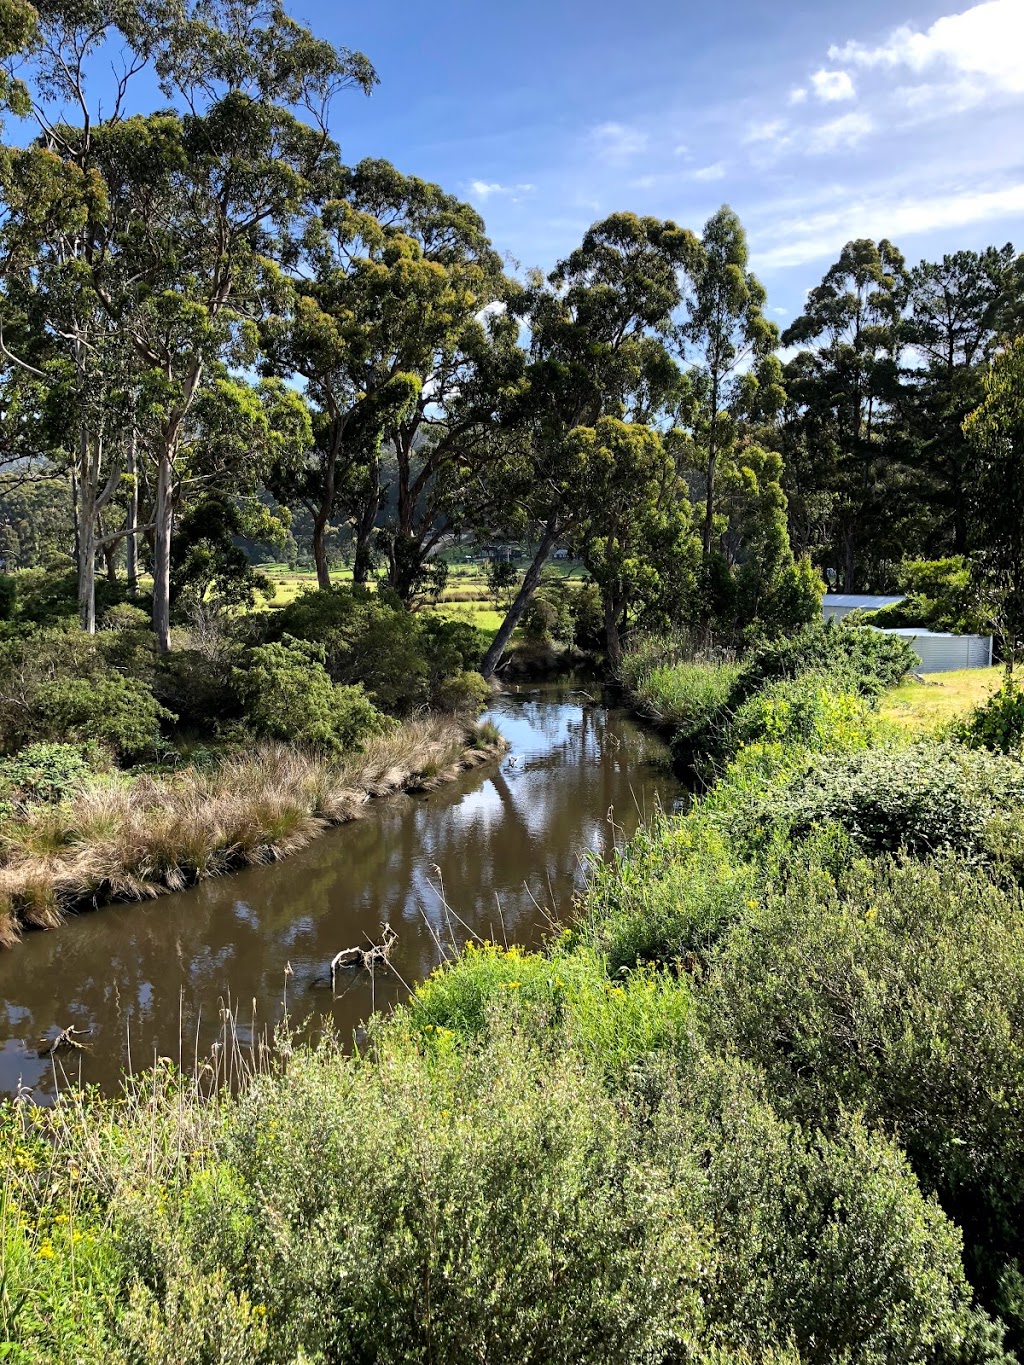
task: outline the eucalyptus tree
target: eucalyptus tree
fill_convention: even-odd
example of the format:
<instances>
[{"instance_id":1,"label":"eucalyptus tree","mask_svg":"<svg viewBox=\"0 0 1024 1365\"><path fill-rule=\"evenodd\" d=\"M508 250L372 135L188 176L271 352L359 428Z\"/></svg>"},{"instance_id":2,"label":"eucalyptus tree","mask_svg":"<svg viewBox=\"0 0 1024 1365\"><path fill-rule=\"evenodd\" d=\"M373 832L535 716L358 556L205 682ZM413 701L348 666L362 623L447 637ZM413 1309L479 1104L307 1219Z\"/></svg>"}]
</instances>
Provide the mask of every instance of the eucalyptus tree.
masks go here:
<instances>
[{"instance_id":1,"label":"eucalyptus tree","mask_svg":"<svg viewBox=\"0 0 1024 1365\"><path fill-rule=\"evenodd\" d=\"M576 428L569 441L580 447L578 458L588 477L587 499L575 539L583 561L601 594L606 657L614 670L622 658L622 637L631 620L653 618L660 624L678 621L683 606L692 600L700 554L700 541L694 530L686 486L677 471L671 432L667 441L656 427L601 416L595 427Z\"/></svg>"},{"instance_id":2,"label":"eucalyptus tree","mask_svg":"<svg viewBox=\"0 0 1024 1365\"><path fill-rule=\"evenodd\" d=\"M890 242L861 239L848 242L819 285L810 291L805 310L781 336L784 346L805 346L785 368L786 391L791 400L790 423L807 425L810 445L832 452L832 458L819 476L836 497L828 535L832 560L846 591L852 591L857 582L858 556L871 527L886 516L884 483L896 456L892 426L893 409L899 398L901 353L905 338L903 319L907 285L904 258Z\"/></svg>"},{"instance_id":3,"label":"eucalyptus tree","mask_svg":"<svg viewBox=\"0 0 1024 1365\"><path fill-rule=\"evenodd\" d=\"M909 350L900 404L907 422L911 461L918 478L917 497L926 501L925 542L916 548L925 554L964 553L969 549L969 508L975 453L963 432L964 420L982 401L984 377L1002 332L1024 296L1014 248L1008 245L979 252L963 250L943 257L940 262L923 262L909 272L905 337Z\"/></svg>"},{"instance_id":4,"label":"eucalyptus tree","mask_svg":"<svg viewBox=\"0 0 1024 1365\"><path fill-rule=\"evenodd\" d=\"M1008 669L1024 652L1024 337L1016 339L997 354L983 380L981 405L965 420L965 433L977 457L968 503L973 533L978 546L977 567L1001 637Z\"/></svg>"},{"instance_id":5,"label":"eucalyptus tree","mask_svg":"<svg viewBox=\"0 0 1024 1365\"><path fill-rule=\"evenodd\" d=\"M509 287L477 212L435 185L402 174L386 162L369 160L336 173L332 194L306 226L294 282L295 299L289 316L270 320L265 342L272 366L301 375L316 412L317 443L297 481L281 486L305 502L313 517L313 552L321 588L330 584L324 537L331 518L341 515L351 518L356 538L354 580L364 582L369 572L372 542L385 501L395 510L380 533L388 552L388 584L407 604L416 595L433 548L458 524L471 493L467 474L485 438L493 403L488 379L506 331L494 306L503 302ZM386 488L381 474L385 448L394 456L395 489Z\"/></svg>"},{"instance_id":6,"label":"eucalyptus tree","mask_svg":"<svg viewBox=\"0 0 1024 1365\"><path fill-rule=\"evenodd\" d=\"M87 603L95 546L95 521L120 477L120 459L105 432L137 433L152 468L154 628L160 650L169 649L171 536L181 489L192 409L219 364L242 368L255 360L255 323L279 282L279 261L294 220L319 192L319 178L336 154L326 128L331 101L341 87L371 88L377 78L365 58L316 39L275 4L265 8L250 0L157 1L139 6L113 0L76 0L75 6L44 8L33 70L32 109L41 130L38 145L14 159L11 181L21 187L20 212L8 216L8 239L21 248L22 284L39 304L45 333L74 365L81 413L77 456L83 624L93 625ZM149 67L157 73L163 93L179 107L149 115L128 114L133 78ZM118 54L110 109L99 119L89 104L89 81L112 48ZM91 411L107 391L132 414L115 426ZM52 267L46 290L40 289L39 251Z\"/></svg>"},{"instance_id":7,"label":"eucalyptus tree","mask_svg":"<svg viewBox=\"0 0 1024 1365\"><path fill-rule=\"evenodd\" d=\"M702 550L705 563L711 558L715 543L717 487L723 465L728 462L736 446L742 418L753 410L776 411L783 401L778 363L773 354L778 344L778 330L764 315L766 290L748 268L748 250L745 232L735 211L724 205L705 224L698 246L687 263L685 304L675 332L677 346L687 368L695 401L690 422L693 435L692 457L703 484Z\"/></svg>"},{"instance_id":8,"label":"eucalyptus tree","mask_svg":"<svg viewBox=\"0 0 1024 1365\"><path fill-rule=\"evenodd\" d=\"M668 221L622 213L593 225L580 246L545 279L534 276L512 307L529 331L522 377L504 386L501 416L510 438L510 458L496 475L507 524L516 531L533 530L537 548L519 590L483 661L484 676L494 671L559 539L575 537L586 524L591 541L609 533L604 517L615 513L608 497L620 459L632 465L638 497L645 479L662 480L665 468L638 427L671 428L683 381L668 348L672 317L681 300L680 271L693 263L697 247L693 234ZM621 603L610 607L607 619L621 620Z\"/></svg>"}]
</instances>

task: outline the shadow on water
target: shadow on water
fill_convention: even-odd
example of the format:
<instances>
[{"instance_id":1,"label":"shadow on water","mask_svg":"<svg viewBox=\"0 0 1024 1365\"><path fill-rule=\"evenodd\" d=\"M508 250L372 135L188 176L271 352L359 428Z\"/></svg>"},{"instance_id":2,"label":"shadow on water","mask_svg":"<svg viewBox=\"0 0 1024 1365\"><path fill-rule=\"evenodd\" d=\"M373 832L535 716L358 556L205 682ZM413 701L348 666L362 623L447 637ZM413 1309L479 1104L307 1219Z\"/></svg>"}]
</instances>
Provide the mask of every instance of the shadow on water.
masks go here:
<instances>
[{"instance_id":1,"label":"shadow on water","mask_svg":"<svg viewBox=\"0 0 1024 1365\"><path fill-rule=\"evenodd\" d=\"M293 1018L328 1012L348 1036L369 1013L399 1000L439 962L438 940L464 942L470 929L482 938L539 944L551 917L565 916L581 880L587 850L604 856L660 804L670 808L680 794L661 741L622 712L598 706L567 688L544 687L502 694L489 712L511 744L508 759L472 771L433 793L370 803L364 819L329 832L298 855L277 864L244 871L150 903L111 907L73 919L55 932L32 934L0 959L0 1088L13 1092L22 1082L41 1100L54 1090L53 1063L36 1055L39 1038L69 1025L91 1030L88 1052L65 1055L64 1065L74 1077L115 1090L123 1067L149 1065L157 1054L190 1062L208 1051L221 1026L220 1007L234 1004L243 1041L258 1001L257 1032L280 1016L288 964L288 1007ZM338 975L338 998L310 986L339 949L377 938L384 920L398 931L391 973Z\"/></svg>"}]
</instances>

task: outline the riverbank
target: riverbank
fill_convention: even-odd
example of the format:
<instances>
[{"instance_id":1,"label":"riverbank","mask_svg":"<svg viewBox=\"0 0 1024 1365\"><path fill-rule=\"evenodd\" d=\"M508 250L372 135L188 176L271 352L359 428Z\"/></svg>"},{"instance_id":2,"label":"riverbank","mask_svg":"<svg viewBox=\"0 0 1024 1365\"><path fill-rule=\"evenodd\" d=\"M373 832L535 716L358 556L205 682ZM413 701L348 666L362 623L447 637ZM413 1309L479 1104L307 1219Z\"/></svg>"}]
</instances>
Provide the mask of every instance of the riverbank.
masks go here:
<instances>
[{"instance_id":1,"label":"riverbank","mask_svg":"<svg viewBox=\"0 0 1024 1365\"><path fill-rule=\"evenodd\" d=\"M23 818L0 823L0 948L15 945L25 928L55 928L68 913L113 902L151 898L244 866L282 859L302 848L325 829L360 817L367 801L402 791L427 791L453 779L462 771L497 758L507 746L494 727L480 726L464 718L427 717L366 741L361 752L333 757L282 744L262 743L249 753L234 753L209 768L188 767L163 776L119 774L90 782L58 805L33 807Z\"/></svg>"},{"instance_id":2,"label":"riverbank","mask_svg":"<svg viewBox=\"0 0 1024 1365\"><path fill-rule=\"evenodd\" d=\"M370 1020L367 1045L352 1054L331 1037L311 1048L284 1031L276 1051L252 1050L225 1015L225 1042L192 1080L164 1062L111 1102L73 1093L47 1114L12 1105L3 1120L0 1325L26 1362L236 1360L273 1365L282 1360L520 1360L799 1365L840 1357L858 1365L1014 1365L1024 1323L1010 1292L1024 1223L1024 1039L1023 765L1018 758L878 730L869 706L832 725L850 673L836 671L830 693L816 674L769 683L758 704L766 732L744 744L711 789L679 816L656 816L618 856L595 862L571 921L540 953L477 938L390 1015Z\"/></svg>"}]
</instances>

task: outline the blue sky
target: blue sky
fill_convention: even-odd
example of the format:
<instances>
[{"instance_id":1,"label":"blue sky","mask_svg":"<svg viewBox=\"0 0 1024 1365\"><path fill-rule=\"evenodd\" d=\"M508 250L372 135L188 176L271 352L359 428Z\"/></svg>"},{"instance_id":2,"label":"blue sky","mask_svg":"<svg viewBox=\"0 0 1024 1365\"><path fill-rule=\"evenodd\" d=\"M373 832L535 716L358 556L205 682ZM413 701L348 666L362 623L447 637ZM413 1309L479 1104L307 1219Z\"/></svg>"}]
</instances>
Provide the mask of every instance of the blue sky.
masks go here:
<instances>
[{"instance_id":1,"label":"blue sky","mask_svg":"<svg viewBox=\"0 0 1024 1365\"><path fill-rule=\"evenodd\" d=\"M593 219L622 208L671 218L695 229L724 201L734 206L747 226L754 261L782 326L849 237L889 235L912 260L962 248L1024 241L1024 0L991 0L971 7L963 0L800 0L796 3L622 0L523 0L515 6L457 0L349 7L299 0L288 8L326 38L366 52L382 81L369 101L353 93L340 97L332 124L346 160L380 155L467 198L482 211L496 247L524 266L548 266L573 247Z\"/></svg>"}]
</instances>

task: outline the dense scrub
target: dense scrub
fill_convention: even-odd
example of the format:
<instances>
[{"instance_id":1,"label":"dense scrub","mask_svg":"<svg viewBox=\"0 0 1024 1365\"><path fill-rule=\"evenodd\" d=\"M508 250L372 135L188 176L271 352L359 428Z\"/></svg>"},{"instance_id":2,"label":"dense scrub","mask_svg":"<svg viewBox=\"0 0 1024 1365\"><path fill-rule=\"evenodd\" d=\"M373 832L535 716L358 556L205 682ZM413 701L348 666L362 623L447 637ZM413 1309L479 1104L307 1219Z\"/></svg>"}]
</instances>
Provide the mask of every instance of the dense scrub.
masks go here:
<instances>
[{"instance_id":1,"label":"dense scrub","mask_svg":"<svg viewBox=\"0 0 1024 1365\"><path fill-rule=\"evenodd\" d=\"M471 723L490 693L474 667L482 654L478 633L463 624L410 613L383 594L337 590L304 594L280 613L196 612L169 655L156 655L146 615L127 602L112 602L93 637L60 614L67 607L67 583L60 575L29 575L20 608L0 645L0 947L14 943L24 926L52 927L74 906L157 894L244 863L280 856L304 844L325 825L354 817L366 796L430 782L500 748L497 737L481 738Z\"/></svg>"},{"instance_id":2,"label":"dense scrub","mask_svg":"<svg viewBox=\"0 0 1024 1365\"><path fill-rule=\"evenodd\" d=\"M373 1021L361 1051L347 1056L331 1038L310 1049L282 1034L276 1054L230 1094L216 1085L221 1069L189 1082L165 1066L114 1102L70 1096L49 1115L11 1108L6 1123L0 1314L23 1361L587 1361L1009 1365L1024 1339L1019 1248L1024 1227L1024 1151L1016 1122L1024 1099L1023 762L940 738L900 743L876 724L867 683L825 697L828 673L806 676L779 671L738 706L735 756L716 785L683 816L659 818L609 863L596 864L574 920L541 954L473 941L390 1019Z\"/></svg>"}]
</instances>

